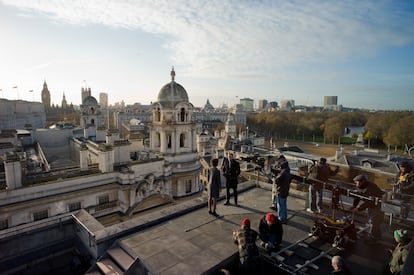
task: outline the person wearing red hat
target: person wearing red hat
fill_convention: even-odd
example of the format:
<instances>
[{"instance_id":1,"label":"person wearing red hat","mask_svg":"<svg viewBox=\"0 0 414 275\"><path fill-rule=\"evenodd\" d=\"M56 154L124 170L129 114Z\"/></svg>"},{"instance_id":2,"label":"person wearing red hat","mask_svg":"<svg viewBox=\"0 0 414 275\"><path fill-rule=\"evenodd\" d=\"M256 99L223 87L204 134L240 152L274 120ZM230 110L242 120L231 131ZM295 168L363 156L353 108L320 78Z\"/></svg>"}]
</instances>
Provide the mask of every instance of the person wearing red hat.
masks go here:
<instances>
[{"instance_id":1,"label":"person wearing red hat","mask_svg":"<svg viewBox=\"0 0 414 275\"><path fill-rule=\"evenodd\" d=\"M250 228L251 222L250 224L250 219L246 218L242 220L241 228L233 231L233 237L234 241L238 246L239 257L240 259L239 272L236 274L253 274L253 272L257 271L258 266L259 262L259 252L256 243L257 237L258 235L256 231Z\"/></svg>"},{"instance_id":2,"label":"person wearing red hat","mask_svg":"<svg viewBox=\"0 0 414 275\"><path fill-rule=\"evenodd\" d=\"M273 252L279 250L283 235L283 229L282 224L278 218L272 213L268 213L263 216L259 223L259 237L261 241L262 246L269 252Z\"/></svg>"}]
</instances>

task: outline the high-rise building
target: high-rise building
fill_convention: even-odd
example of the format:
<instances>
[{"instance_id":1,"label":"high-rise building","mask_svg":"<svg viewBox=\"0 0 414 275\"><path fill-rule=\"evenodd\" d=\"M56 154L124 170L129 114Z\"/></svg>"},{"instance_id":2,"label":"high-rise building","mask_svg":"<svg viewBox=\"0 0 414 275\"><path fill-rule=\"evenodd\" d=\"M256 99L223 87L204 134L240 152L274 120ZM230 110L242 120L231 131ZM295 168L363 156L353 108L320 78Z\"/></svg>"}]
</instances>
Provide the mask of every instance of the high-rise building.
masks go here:
<instances>
[{"instance_id":1,"label":"high-rise building","mask_svg":"<svg viewBox=\"0 0 414 275\"><path fill-rule=\"evenodd\" d=\"M338 96L324 96L324 106L335 105L339 104L338 103Z\"/></svg>"},{"instance_id":2,"label":"high-rise building","mask_svg":"<svg viewBox=\"0 0 414 275\"><path fill-rule=\"evenodd\" d=\"M258 102L258 109L261 110L265 109L266 105L267 105L268 101L264 99L260 100Z\"/></svg>"},{"instance_id":3,"label":"high-rise building","mask_svg":"<svg viewBox=\"0 0 414 275\"><path fill-rule=\"evenodd\" d=\"M103 93L103 92L99 94L99 103L102 109L103 108L107 108L108 106L108 95L107 93Z\"/></svg>"},{"instance_id":4,"label":"high-rise building","mask_svg":"<svg viewBox=\"0 0 414 275\"><path fill-rule=\"evenodd\" d=\"M240 103L243 107L246 112L252 112L253 110L253 106L254 100L249 98L242 98L244 99L240 99Z\"/></svg>"}]
</instances>

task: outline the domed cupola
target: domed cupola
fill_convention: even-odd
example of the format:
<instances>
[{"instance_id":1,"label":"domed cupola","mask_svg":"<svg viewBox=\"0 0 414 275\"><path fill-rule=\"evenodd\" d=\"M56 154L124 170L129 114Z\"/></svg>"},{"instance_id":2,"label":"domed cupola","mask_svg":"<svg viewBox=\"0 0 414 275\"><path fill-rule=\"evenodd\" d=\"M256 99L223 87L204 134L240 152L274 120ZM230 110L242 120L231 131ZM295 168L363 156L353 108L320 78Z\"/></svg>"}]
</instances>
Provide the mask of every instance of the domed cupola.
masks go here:
<instances>
[{"instance_id":1,"label":"domed cupola","mask_svg":"<svg viewBox=\"0 0 414 275\"><path fill-rule=\"evenodd\" d=\"M171 78L172 78L171 82L163 86L160 91L158 95L158 100L157 100L161 105L161 106L169 108L173 108L179 103L185 102L189 102L188 95L184 87L179 84L175 82L175 73L174 68L173 66L171 73Z\"/></svg>"}]
</instances>

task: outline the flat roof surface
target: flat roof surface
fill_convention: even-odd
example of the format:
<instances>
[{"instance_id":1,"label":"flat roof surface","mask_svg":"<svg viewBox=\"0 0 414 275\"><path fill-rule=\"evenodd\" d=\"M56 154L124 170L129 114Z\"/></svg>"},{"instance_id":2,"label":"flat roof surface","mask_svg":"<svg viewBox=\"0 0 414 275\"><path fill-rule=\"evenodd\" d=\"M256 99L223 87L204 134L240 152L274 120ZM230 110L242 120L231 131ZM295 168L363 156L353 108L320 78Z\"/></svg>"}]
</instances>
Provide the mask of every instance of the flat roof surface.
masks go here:
<instances>
[{"instance_id":1,"label":"flat roof surface","mask_svg":"<svg viewBox=\"0 0 414 275\"><path fill-rule=\"evenodd\" d=\"M237 256L237 247L232 238L233 230L239 228L242 220L247 216L251 221L251 227L257 231L260 218L266 213L270 212L271 196L270 190L256 187L239 194L238 207L233 204L224 207L222 199L218 203L217 212L220 216L216 218L208 213L207 207L201 208L158 225L128 236L122 239L120 244L137 256L153 274L213 274L215 270L223 267L223 263ZM395 244L392 236L393 228L384 223L382 227L383 233L383 239L375 245L367 245L361 240L348 244L345 250L332 249L329 255L341 255L349 268L354 274L380 274L387 260L387 249L393 248ZM315 219L321 218L321 215L306 212L306 200L300 197L288 196L288 223L283 226L284 231L282 249L308 236ZM306 242L309 247L304 244L298 247L294 254L312 258L318 255L324 250L333 248L331 244L320 239L309 238ZM322 257L314 262L315 266L311 268L304 268L306 274L326 274L332 271L329 258ZM289 257L285 254L280 254L286 258L285 263L294 266L298 263L293 256ZM365 215L358 218L356 226L364 226ZM345 214L337 213L336 218L343 216ZM226 192L222 189L221 196ZM326 208L327 213L332 212Z\"/></svg>"}]
</instances>

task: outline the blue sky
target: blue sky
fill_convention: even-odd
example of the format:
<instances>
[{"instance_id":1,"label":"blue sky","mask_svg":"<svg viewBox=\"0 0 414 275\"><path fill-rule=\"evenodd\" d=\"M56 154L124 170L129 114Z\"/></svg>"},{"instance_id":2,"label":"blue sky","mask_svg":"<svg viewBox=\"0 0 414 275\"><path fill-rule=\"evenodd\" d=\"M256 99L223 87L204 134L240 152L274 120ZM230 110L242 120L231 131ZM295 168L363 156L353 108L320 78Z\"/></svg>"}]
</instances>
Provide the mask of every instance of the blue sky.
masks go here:
<instances>
[{"instance_id":1,"label":"blue sky","mask_svg":"<svg viewBox=\"0 0 414 275\"><path fill-rule=\"evenodd\" d=\"M0 97L12 99L40 100L40 93L45 79L52 94L52 103L60 104L64 92L69 103L81 104L81 87L91 87L92 95L99 99L99 92L108 92L110 104L124 100L128 105L137 102L145 104L156 101L160 88L170 81L171 66L175 68L177 82L184 86L194 106L203 106L208 98L215 108L223 104L233 105L241 98L264 99L275 101L294 99L297 105L321 106L325 95L337 95L339 105L371 109L414 110L414 1L311 1L307 0L241 1L212 0L208 1L154 1L62 0L58 1L0 0Z\"/></svg>"}]
</instances>

